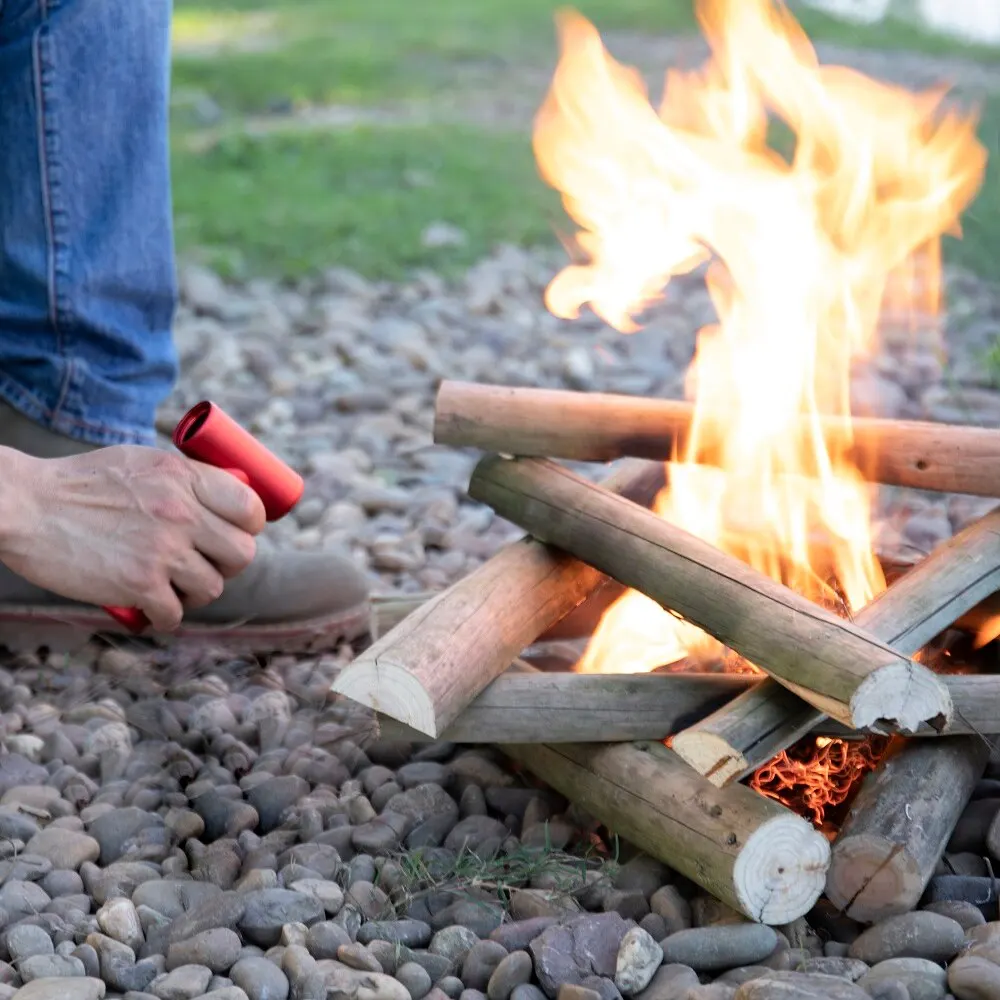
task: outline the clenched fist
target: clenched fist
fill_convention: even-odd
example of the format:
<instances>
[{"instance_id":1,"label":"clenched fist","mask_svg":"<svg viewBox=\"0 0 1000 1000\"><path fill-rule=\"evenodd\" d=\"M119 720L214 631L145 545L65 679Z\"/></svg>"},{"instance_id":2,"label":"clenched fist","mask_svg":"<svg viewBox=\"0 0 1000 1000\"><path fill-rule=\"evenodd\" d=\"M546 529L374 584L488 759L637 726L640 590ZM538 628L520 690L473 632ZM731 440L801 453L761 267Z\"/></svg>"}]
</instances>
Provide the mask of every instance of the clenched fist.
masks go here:
<instances>
[{"instance_id":1,"label":"clenched fist","mask_svg":"<svg viewBox=\"0 0 1000 1000\"><path fill-rule=\"evenodd\" d=\"M265 511L258 495L228 473L172 453L136 446L114 446L67 458L39 460L8 448L0 448L0 561L27 580L64 597L93 604L140 607L156 630L171 631L180 624L184 609L204 606L221 596L225 580L243 571L255 556L255 537L265 526Z\"/></svg>"}]
</instances>

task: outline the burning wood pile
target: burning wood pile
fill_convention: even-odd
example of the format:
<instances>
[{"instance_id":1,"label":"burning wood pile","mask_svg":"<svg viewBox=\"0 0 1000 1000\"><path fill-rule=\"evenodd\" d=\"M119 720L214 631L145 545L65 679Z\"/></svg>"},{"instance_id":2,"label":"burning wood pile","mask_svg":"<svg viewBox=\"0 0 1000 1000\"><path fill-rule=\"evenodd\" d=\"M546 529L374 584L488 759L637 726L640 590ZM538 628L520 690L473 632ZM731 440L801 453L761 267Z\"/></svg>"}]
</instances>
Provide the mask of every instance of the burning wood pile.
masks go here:
<instances>
[{"instance_id":1,"label":"burning wood pile","mask_svg":"<svg viewBox=\"0 0 1000 1000\"><path fill-rule=\"evenodd\" d=\"M942 93L914 95L837 67L821 67L797 24L768 0L724 0L699 7L714 58L698 73L669 72L660 109L651 106L640 77L611 60L592 25L574 14L560 19L562 55L534 136L539 167L581 229L573 246L574 262L551 282L545 304L557 316L572 320L585 305L625 334L635 330L643 309L668 291L671 278L703 268L719 322L700 331L684 402L445 382L437 400L435 442L484 450L468 494L528 533L462 581L411 612L339 676L334 688L417 737L491 743L621 835L754 920L781 925L809 912L822 893L856 920L871 921L908 910L919 901L989 757L985 734L1000 730L1000 677L950 667L945 637L965 628L981 647L996 635L993 595L1000 589L1000 511L989 513L915 565L894 569L875 555L874 499L876 484L1000 498L1000 431L853 417L850 402L851 366L877 352L879 330L905 316L916 336L926 337L940 299L939 246L981 183L985 157L969 117L944 105ZM541 672L518 658L545 635L591 636L572 672ZM619 461L597 485L556 461ZM774 117L795 135L794 152L783 156L767 142ZM837 805L850 809L838 829L825 811Z\"/></svg>"}]
</instances>

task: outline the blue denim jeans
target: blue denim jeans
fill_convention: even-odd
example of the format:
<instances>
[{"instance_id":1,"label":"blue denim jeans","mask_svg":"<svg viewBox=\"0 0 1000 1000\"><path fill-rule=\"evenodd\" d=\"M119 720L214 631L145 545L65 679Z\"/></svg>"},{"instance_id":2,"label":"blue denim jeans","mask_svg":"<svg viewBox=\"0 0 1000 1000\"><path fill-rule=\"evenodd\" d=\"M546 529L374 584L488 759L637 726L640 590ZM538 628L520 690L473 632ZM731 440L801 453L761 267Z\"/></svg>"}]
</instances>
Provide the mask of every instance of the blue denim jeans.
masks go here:
<instances>
[{"instance_id":1,"label":"blue denim jeans","mask_svg":"<svg viewBox=\"0 0 1000 1000\"><path fill-rule=\"evenodd\" d=\"M154 412L172 389L178 371L171 327L176 300L168 137L171 0L0 0L0 397L29 418L58 433L95 444L154 443Z\"/></svg>"}]
</instances>

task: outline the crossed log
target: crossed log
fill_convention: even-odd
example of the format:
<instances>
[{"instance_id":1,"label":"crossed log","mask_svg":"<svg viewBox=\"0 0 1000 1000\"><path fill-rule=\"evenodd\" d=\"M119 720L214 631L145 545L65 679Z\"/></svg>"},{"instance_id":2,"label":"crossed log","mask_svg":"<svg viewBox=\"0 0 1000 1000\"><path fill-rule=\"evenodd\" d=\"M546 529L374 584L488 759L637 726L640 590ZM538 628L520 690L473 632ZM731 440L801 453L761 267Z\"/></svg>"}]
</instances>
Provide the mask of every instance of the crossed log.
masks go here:
<instances>
[{"instance_id":1,"label":"crossed log","mask_svg":"<svg viewBox=\"0 0 1000 1000\"><path fill-rule=\"evenodd\" d=\"M1000 705L994 677L937 676L912 658L931 638L969 613L981 612L1000 583L999 515L989 515L899 579L849 623L659 519L644 507L662 483L662 467L630 463L599 487L548 461L487 456L477 467L468 492L529 533L474 574L401 619L338 678L334 689L375 708L404 736L492 742L610 826L754 919L776 922L806 913L824 888L860 919L914 905L983 765L982 739L955 734L988 731ZM770 677L659 676L640 678L537 675L511 662L546 631L555 635L609 579L640 591L706 630ZM908 741L870 776L831 854L806 821L735 780L810 730L850 736L860 731L901 732L944 739ZM868 441L893 442L876 478L904 485L996 496L997 433L979 429L947 428L931 441L921 426L868 421ZM939 807L904 827L881 803L909 801L915 788L935 798ZM610 457L599 449L553 448L550 414L535 410L533 421L548 453L595 460ZM474 421L459 433L443 418L440 396L437 436L461 445L483 445L482 423ZM619 435L616 453L670 455L626 442ZM506 454L523 451L522 444L503 435L489 440ZM920 752L933 756L933 768L907 763ZM674 749L641 740L671 735ZM780 861L765 846L781 841ZM607 432L590 410L589 426Z\"/></svg>"}]
</instances>

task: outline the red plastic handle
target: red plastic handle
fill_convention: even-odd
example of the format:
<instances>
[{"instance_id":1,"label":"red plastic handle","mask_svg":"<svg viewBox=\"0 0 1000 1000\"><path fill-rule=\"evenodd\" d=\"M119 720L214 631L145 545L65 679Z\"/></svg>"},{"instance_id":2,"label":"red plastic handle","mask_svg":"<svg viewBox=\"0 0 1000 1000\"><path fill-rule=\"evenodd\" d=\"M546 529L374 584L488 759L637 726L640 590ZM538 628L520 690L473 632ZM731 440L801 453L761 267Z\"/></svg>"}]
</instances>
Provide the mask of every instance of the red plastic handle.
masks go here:
<instances>
[{"instance_id":1,"label":"red plastic handle","mask_svg":"<svg viewBox=\"0 0 1000 1000\"><path fill-rule=\"evenodd\" d=\"M204 400L191 409L178 423L173 436L173 444L188 457L221 468L254 490L262 500L269 522L282 518L297 504L304 490L304 482L298 474L261 444L216 405ZM146 615L138 608L106 606L104 610L121 625L136 634L143 632L150 624Z\"/></svg>"}]
</instances>

